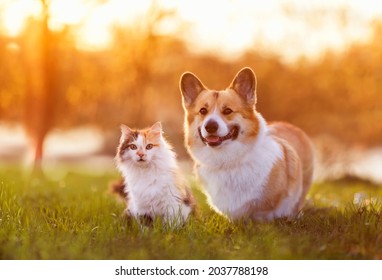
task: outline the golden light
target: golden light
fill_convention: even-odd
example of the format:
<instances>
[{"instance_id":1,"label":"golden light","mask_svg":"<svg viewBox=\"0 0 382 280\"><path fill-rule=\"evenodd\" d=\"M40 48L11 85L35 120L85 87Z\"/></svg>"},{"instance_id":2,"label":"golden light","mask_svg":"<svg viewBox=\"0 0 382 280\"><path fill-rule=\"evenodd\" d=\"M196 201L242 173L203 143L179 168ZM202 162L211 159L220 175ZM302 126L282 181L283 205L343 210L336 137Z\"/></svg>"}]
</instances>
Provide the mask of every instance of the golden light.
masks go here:
<instances>
[{"instance_id":1,"label":"golden light","mask_svg":"<svg viewBox=\"0 0 382 280\"><path fill-rule=\"evenodd\" d=\"M382 18L382 2L370 0L359 1L355 0L318 0L314 1L290 0L244 0L230 1L172 1L180 16L192 27L189 31L180 35L185 41L199 51L209 51L214 53L218 50L223 56L235 58L245 50L270 51L278 54L282 59L292 62L302 55L312 58L318 57L327 49L340 51L353 42L367 40L371 34L370 24L373 18Z\"/></svg>"},{"instance_id":2,"label":"golden light","mask_svg":"<svg viewBox=\"0 0 382 280\"><path fill-rule=\"evenodd\" d=\"M112 22L111 18L112 14L108 16L108 15L103 12L102 8L97 8L83 25L78 28L77 35L77 44L80 49L91 51L95 51L104 49L108 47L112 41L112 35L110 30Z\"/></svg>"},{"instance_id":3,"label":"golden light","mask_svg":"<svg viewBox=\"0 0 382 280\"><path fill-rule=\"evenodd\" d=\"M25 24L28 17L33 16L37 17L37 16L41 15L42 9L41 3L39 1L29 0L15 0L13 1L7 1L4 5L2 13L2 28L6 34L12 37L18 36L23 29Z\"/></svg>"},{"instance_id":4,"label":"golden light","mask_svg":"<svg viewBox=\"0 0 382 280\"><path fill-rule=\"evenodd\" d=\"M49 27L53 30L58 30L62 29L65 25L69 24L70 25L74 25L78 24L85 19L91 7L83 1L73 0L64 0L66 1L58 0L51 0L49 8L50 18Z\"/></svg>"},{"instance_id":5,"label":"golden light","mask_svg":"<svg viewBox=\"0 0 382 280\"><path fill-rule=\"evenodd\" d=\"M191 50L201 52L208 51L217 52L223 56L234 57L247 49L272 51L277 53L287 60L292 60L301 55L312 57L319 55L324 49L330 48L336 50L341 50L352 41L368 39L370 28L370 23L373 18L382 18L382 1L366 0L362 1L354 0L311 1L291 0L252 0L189 1L185 0L144 0L140 1L126 0L111 0L102 2L81 0L50 0L49 5L50 20L49 25L52 30L59 30L68 25L72 26L78 47L87 50L101 50L109 47L113 40L112 27L116 25L121 26L130 26L145 21L145 15L155 2L160 8L175 10L178 20L168 22L163 30L182 39L189 45ZM17 36L22 30L28 17L41 15L41 0L1 0L6 2L0 6L3 12L0 22L3 32L11 36ZM183 23L187 28L177 28L171 25L181 26Z\"/></svg>"},{"instance_id":6,"label":"golden light","mask_svg":"<svg viewBox=\"0 0 382 280\"><path fill-rule=\"evenodd\" d=\"M77 35L77 44L79 48L90 51L95 51L105 49L112 43L113 37L111 30L113 26L132 26L140 20L145 20L144 16L150 7L153 1L147 0L136 1L128 0L113 0L91 7L88 11L87 17L83 25L78 28Z\"/></svg>"}]
</instances>

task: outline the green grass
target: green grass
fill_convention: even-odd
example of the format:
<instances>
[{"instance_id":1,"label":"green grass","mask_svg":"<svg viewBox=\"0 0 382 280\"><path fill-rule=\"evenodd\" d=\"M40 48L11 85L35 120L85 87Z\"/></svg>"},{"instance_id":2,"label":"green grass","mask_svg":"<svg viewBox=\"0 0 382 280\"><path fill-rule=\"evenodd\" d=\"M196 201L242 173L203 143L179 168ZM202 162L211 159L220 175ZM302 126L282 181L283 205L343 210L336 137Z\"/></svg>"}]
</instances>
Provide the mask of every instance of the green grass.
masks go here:
<instances>
[{"instance_id":1,"label":"green grass","mask_svg":"<svg viewBox=\"0 0 382 280\"><path fill-rule=\"evenodd\" d=\"M70 173L63 179L57 182L40 179L28 179L18 168L0 168L0 259L382 259L382 234L381 207L382 188L361 182L338 182L315 184L310 192L308 205L301 216L291 221L283 219L265 223L232 223L210 210L203 195L193 184L199 207L196 216L192 217L187 225L179 229L163 229L158 222L150 228L143 229L123 215L124 205L107 192L107 184L118 176L114 174L100 177ZM354 193L364 193L365 199L360 205L353 204Z\"/></svg>"}]
</instances>

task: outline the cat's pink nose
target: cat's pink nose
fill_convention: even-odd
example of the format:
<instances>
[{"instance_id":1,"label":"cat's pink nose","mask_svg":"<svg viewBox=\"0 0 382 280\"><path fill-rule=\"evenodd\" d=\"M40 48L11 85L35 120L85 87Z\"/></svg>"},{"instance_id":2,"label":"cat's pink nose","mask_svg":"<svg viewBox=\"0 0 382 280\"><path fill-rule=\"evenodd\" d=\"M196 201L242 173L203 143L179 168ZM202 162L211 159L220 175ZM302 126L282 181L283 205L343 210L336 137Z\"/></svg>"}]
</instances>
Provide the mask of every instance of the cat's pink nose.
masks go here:
<instances>
[{"instance_id":1,"label":"cat's pink nose","mask_svg":"<svg viewBox=\"0 0 382 280\"><path fill-rule=\"evenodd\" d=\"M137 154L141 159L144 155L145 154L141 152L137 152Z\"/></svg>"}]
</instances>

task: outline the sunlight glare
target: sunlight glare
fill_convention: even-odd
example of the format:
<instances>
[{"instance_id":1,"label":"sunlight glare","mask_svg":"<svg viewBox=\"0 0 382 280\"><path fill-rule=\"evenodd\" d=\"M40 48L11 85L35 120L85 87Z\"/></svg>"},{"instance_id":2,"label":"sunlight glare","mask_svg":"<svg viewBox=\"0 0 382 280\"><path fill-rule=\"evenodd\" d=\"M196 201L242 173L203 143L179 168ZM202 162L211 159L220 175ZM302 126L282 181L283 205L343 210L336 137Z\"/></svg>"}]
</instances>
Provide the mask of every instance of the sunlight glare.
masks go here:
<instances>
[{"instance_id":1,"label":"sunlight glare","mask_svg":"<svg viewBox=\"0 0 382 280\"><path fill-rule=\"evenodd\" d=\"M310 1L294 0L221 0L199 1L177 0L144 0L140 1L126 0L92 1L82 0L50 0L50 18L49 27L57 32L67 25L72 26L78 48L86 50L102 50L110 47L113 40L112 28L115 26L137 28L144 23L151 8L156 7L166 10L174 10L177 17L169 17L156 26L155 32L162 32L183 39L193 52L214 52L221 56L234 58L247 50L263 51L276 53L286 60L292 61L303 55L313 59L328 49L340 51L353 42L367 40L370 35L370 24L374 18L382 18L382 1L366 0L314 0ZM4 32L10 36L18 36L24 26L27 17L41 14L41 2L37 0L1 0L9 2L1 5L4 9L0 23Z\"/></svg>"},{"instance_id":2,"label":"sunlight glare","mask_svg":"<svg viewBox=\"0 0 382 280\"><path fill-rule=\"evenodd\" d=\"M145 19L142 18L149 8L152 2L148 0L140 1L112 0L103 4L95 6L89 14L83 25L79 27L77 34L77 45L79 49L90 51L97 51L105 49L110 46L113 40L111 29L116 25L125 26L136 24L137 21Z\"/></svg>"},{"instance_id":3,"label":"sunlight glare","mask_svg":"<svg viewBox=\"0 0 382 280\"><path fill-rule=\"evenodd\" d=\"M32 16L35 17L41 15L42 7L39 1L29 0L18 0L14 1L10 1L5 4L5 8L3 12L2 18L2 28L7 35L14 37L18 35L22 30L28 17Z\"/></svg>"},{"instance_id":4,"label":"sunlight glare","mask_svg":"<svg viewBox=\"0 0 382 280\"><path fill-rule=\"evenodd\" d=\"M78 40L77 45L80 49L91 51L96 51L101 50L107 48L110 44L112 40L112 35L110 31L111 26L112 22L110 17L105 14L102 8L96 8L96 9L85 23L84 25L79 28L77 35Z\"/></svg>"},{"instance_id":5,"label":"sunlight glare","mask_svg":"<svg viewBox=\"0 0 382 280\"><path fill-rule=\"evenodd\" d=\"M60 0L52 0L49 7L50 17L49 27L53 30L59 30L63 28L66 24L73 25L79 24L86 17L88 12L90 8L89 4L85 4L85 2L76 0L68 0L64 1Z\"/></svg>"},{"instance_id":6,"label":"sunlight glare","mask_svg":"<svg viewBox=\"0 0 382 280\"><path fill-rule=\"evenodd\" d=\"M326 50L341 51L354 41L361 42L367 40L371 34L370 24L373 18L382 18L382 2L370 0L359 1L355 0L314 0L310 1L292 0L273 0L265 1L261 0L209 1L164 0L168 5L172 4L190 28L178 36L186 41L192 51L202 52L207 51L220 54L222 57L234 59L245 50L251 50L271 52L280 55L283 60L293 62L302 55L311 58L317 58Z\"/></svg>"}]
</instances>

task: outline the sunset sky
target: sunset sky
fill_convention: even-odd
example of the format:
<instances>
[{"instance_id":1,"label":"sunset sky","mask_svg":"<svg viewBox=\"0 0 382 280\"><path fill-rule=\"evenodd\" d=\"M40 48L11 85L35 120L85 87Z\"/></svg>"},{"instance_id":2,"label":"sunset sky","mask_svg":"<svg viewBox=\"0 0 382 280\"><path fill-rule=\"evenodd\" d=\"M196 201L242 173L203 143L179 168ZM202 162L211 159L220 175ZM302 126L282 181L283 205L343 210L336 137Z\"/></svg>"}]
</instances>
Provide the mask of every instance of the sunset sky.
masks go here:
<instances>
[{"instance_id":1,"label":"sunset sky","mask_svg":"<svg viewBox=\"0 0 382 280\"><path fill-rule=\"evenodd\" d=\"M222 55L229 56L234 56L247 49L267 50L280 54L283 59L292 61L302 55L315 58L325 49L341 50L352 41L366 40L370 34L370 23L377 18L382 19L382 1L370 0L314 0L310 1L294 0L271 0L267 1L257 0L225 0L215 1L157 0L157 4L164 9L175 11L175 16L162 23L158 28L158 32L172 34L185 40L194 52L219 50ZM90 50L99 50L108 47L112 41L112 35L110 30L113 25L130 26L145 20L145 15L153 1L147 0L138 1L122 0L96 1L88 0L51 0L50 12L51 16L50 28L58 30L67 24L75 26L77 43L80 48ZM0 30L10 36L17 36L22 30L28 16L38 17L41 13L40 0L0 0Z\"/></svg>"}]
</instances>

